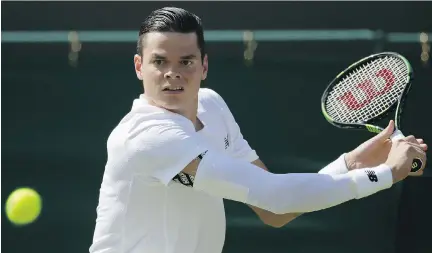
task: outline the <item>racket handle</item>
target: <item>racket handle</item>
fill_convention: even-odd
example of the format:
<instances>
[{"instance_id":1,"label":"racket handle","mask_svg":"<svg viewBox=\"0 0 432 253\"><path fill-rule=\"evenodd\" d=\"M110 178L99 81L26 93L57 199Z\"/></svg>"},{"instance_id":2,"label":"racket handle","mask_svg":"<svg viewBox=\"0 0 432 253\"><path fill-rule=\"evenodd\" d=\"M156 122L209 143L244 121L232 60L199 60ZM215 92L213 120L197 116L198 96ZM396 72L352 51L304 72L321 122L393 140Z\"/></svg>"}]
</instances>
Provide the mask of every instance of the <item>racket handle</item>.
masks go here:
<instances>
[{"instance_id":1,"label":"racket handle","mask_svg":"<svg viewBox=\"0 0 432 253\"><path fill-rule=\"evenodd\" d=\"M390 137L391 140L394 141L404 138L405 138L404 134L399 130L395 130L391 136Z\"/></svg>"},{"instance_id":2,"label":"racket handle","mask_svg":"<svg viewBox=\"0 0 432 253\"><path fill-rule=\"evenodd\" d=\"M422 167L423 163L421 159L419 158L415 158L412 163L411 170L411 172L415 172L419 171ZM405 137L401 131L400 130L396 130L391 136L390 139L393 141L401 139Z\"/></svg>"}]
</instances>

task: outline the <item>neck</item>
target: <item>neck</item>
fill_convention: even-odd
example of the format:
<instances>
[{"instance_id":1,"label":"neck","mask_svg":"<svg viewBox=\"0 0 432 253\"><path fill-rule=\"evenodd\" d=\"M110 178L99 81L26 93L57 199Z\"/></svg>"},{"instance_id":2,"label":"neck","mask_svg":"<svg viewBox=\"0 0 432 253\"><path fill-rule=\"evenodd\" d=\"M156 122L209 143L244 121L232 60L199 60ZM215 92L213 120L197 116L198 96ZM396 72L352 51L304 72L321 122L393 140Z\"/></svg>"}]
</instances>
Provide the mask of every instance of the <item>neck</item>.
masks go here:
<instances>
[{"instance_id":1,"label":"neck","mask_svg":"<svg viewBox=\"0 0 432 253\"><path fill-rule=\"evenodd\" d=\"M190 120L193 124L195 128L196 131L199 131L204 128L204 126L202 122L198 119L197 114L197 104L193 110L183 110L185 111L177 110L170 110L170 111L181 115L185 117Z\"/></svg>"},{"instance_id":2,"label":"neck","mask_svg":"<svg viewBox=\"0 0 432 253\"><path fill-rule=\"evenodd\" d=\"M188 109L176 110L171 110L167 109L170 111L181 115L185 117L191 121L196 127L197 121L197 106L195 106L195 108Z\"/></svg>"},{"instance_id":3,"label":"neck","mask_svg":"<svg viewBox=\"0 0 432 253\"><path fill-rule=\"evenodd\" d=\"M197 116L198 112L198 98L196 98L193 103L192 103L187 107L183 109L179 110L170 110L173 112L181 115L185 117L190 120L193 124L196 130L198 131L202 129L204 127L202 123L198 118Z\"/></svg>"},{"instance_id":4,"label":"neck","mask_svg":"<svg viewBox=\"0 0 432 253\"><path fill-rule=\"evenodd\" d=\"M149 103L155 106L157 106L165 109L172 112L183 116L190 120L193 124L198 131L204 127L197 117L198 109L198 99L197 99L187 107L180 109L168 109L160 106L155 103L150 99L149 98Z\"/></svg>"}]
</instances>

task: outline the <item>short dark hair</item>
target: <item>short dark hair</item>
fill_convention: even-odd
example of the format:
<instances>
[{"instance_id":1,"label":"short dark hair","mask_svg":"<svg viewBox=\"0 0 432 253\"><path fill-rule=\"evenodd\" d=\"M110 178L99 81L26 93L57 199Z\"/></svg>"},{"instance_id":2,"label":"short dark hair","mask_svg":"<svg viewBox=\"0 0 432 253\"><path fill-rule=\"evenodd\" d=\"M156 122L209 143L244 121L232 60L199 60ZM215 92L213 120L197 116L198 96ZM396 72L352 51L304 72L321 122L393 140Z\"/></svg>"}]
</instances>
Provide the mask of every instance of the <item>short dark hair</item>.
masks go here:
<instances>
[{"instance_id":1,"label":"short dark hair","mask_svg":"<svg viewBox=\"0 0 432 253\"><path fill-rule=\"evenodd\" d=\"M188 11L181 8L173 7L163 7L165 8L158 9L152 12L145 20L141 25L139 33L139 38L137 44L137 54L142 56L143 48L143 38L147 33L152 32L168 32L189 33L194 32L197 37L197 43L200 50L202 59L203 59L206 52L205 49L205 43L203 31L202 22L200 18L196 15Z\"/></svg>"}]
</instances>

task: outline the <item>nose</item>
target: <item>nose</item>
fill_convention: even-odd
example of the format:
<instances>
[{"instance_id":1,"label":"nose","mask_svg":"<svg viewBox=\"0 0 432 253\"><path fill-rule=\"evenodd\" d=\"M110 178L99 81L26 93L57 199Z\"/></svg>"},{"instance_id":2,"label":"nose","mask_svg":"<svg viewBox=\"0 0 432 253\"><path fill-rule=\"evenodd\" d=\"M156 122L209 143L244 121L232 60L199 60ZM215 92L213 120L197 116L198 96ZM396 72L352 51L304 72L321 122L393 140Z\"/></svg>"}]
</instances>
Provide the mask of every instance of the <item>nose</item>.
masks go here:
<instances>
[{"instance_id":1,"label":"nose","mask_svg":"<svg viewBox=\"0 0 432 253\"><path fill-rule=\"evenodd\" d=\"M169 71L164 74L164 77L167 79L180 79L181 77L181 75L179 73L172 70Z\"/></svg>"}]
</instances>

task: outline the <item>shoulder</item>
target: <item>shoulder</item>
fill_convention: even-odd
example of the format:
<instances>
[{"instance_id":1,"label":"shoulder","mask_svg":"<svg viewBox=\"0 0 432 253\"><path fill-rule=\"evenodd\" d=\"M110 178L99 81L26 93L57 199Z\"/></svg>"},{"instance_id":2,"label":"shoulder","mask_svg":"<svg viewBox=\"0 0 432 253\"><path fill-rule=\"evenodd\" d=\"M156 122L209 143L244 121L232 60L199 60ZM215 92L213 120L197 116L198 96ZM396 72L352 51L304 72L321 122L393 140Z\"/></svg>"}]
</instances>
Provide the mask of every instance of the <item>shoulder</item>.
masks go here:
<instances>
[{"instance_id":1,"label":"shoulder","mask_svg":"<svg viewBox=\"0 0 432 253\"><path fill-rule=\"evenodd\" d=\"M218 99L222 97L217 93L217 92L212 89L208 88L200 88L199 93L199 97L205 99Z\"/></svg>"},{"instance_id":2,"label":"shoulder","mask_svg":"<svg viewBox=\"0 0 432 253\"><path fill-rule=\"evenodd\" d=\"M226 102L224 100L220 94L213 90L208 88L201 88L199 92L199 99L200 103L206 106L206 107L210 106L210 107L214 106L214 107L219 109L222 108L226 108L227 106Z\"/></svg>"},{"instance_id":3,"label":"shoulder","mask_svg":"<svg viewBox=\"0 0 432 253\"><path fill-rule=\"evenodd\" d=\"M108 147L120 147L130 151L138 149L142 151L146 149L150 150L162 146L166 145L174 140L181 140L194 133L195 131L193 124L189 120L182 116L144 103L140 104L140 101L135 100L131 110L119 123L112 132L108 140Z\"/></svg>"},{"instance_id":4,"label":"shoulder","mask_svg":"<svg viewBox=\"0 0 432 253\"><path fill-rule=\"evenodd\" d=\"M125 116L113 131L109 138L107 143L109 166L110 169L117 168L116 171L120 171L128 168L135 173L150 175L160 179L166 184L172 177L180 171L191 161L201 153L205 151L205 144L197 134L191 121L180 115L155 107L143 104L133 106L130 112Z\"/></svg>"},{"instance_id":5,"label":"shoulder","mask_svg":"<svg viewBox=\"0 0 432 253\"><path fill-rule=\"evenodd\" d=\"M190 157L196 156L204 150L203 144L196 134L192 123L187 122L180 118L172 117L168 115L158 114L157 117L139 113L136 113L127 120L120 123L109 137L107 145L108 157L112 162L111 164L126 165L137 173L152 173L156 171L164 171L162 168L169 170L179 167L179 171L185 167L180 165L185 165L193 159ZM182 159L189 159L186 164Z\"/></svg>"}]
</instances>

